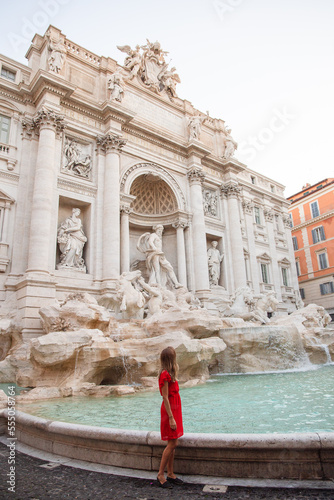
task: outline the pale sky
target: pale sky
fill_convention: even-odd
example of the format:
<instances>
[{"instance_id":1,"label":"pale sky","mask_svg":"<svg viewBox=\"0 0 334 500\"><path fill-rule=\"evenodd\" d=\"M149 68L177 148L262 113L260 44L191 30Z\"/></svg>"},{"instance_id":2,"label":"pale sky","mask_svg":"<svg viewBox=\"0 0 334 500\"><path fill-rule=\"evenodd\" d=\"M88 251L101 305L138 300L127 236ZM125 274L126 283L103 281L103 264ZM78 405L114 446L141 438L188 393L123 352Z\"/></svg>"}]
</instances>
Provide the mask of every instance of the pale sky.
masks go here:
<instances>
[{"instance_id":1,"label":"pale sky","mask_svg":"<svg viewBox=\"0 0 334 500\"><path fill-rule=\"evenodd\" d=\"M152 42L158 40L164 50L169 52L167 58L176 69L182 81L177 88L179 97L188 100L198 109L204 112L209 111L211 117L223 119L232 129L232 135L239 144L236 157L250 168L286 186L285 195L289 196L300 190L305 183L315 183L327 177L334 177L333 123L334 109L334 0L168 0L107 0L14 0L3 5L1 11L3 20L0 53L26 64L25 55L35 31L43 35L49 24L56 26L72 41L97 54L111 57L123 65L125 55L117 49L117 45L144 45L147 37Z\"/></svg>"}]
</instances>

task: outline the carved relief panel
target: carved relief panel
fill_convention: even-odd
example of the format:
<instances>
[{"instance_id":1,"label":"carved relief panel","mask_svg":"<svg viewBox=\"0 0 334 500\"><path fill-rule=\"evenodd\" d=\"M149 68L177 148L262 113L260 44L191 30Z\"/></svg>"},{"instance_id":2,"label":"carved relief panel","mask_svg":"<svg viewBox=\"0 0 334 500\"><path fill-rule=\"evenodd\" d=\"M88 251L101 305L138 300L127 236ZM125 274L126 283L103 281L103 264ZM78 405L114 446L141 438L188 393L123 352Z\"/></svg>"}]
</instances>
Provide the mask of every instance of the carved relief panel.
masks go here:
<instances>
[{"instance_id":1,"label":"carved relief panel","mask_svg":"<svg viewBox=\"0 0 334 500\"><path fill-rule=\"evenodd\" d=\"M79 177L89 180L92 180L92 148L91 144L80 141L71 137L65 136L62 154L62 162L61 171L72 176Z\"/></svg>"}]
</instances>

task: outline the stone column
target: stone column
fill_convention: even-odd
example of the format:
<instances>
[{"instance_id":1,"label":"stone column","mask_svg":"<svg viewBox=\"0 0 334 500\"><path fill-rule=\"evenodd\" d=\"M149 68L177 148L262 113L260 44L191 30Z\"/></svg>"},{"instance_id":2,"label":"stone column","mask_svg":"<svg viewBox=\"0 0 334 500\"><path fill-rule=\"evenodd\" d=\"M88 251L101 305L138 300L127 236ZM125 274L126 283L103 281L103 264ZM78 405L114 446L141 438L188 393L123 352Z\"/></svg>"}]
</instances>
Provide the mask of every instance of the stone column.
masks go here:
<instances>
[{"instance_id":1,"label":"stone column","mask_svg":"<svg viewBox=\"0 0 334 500\"><path fill-rule=\"evenodd\" d=\"M280 269L278 265L278 259L277 255L275 238L274 227L274 215L273 211L266 207L264 209L264 216L266 223L267 230L269 243L269 253L272 260L272 264L273 282L277 298L280 302L282 300L281 285Z\"/></svg>"},{"instance_id":2,"label":"stone column","mask_svg":"<svg viewBox=\"0 0 334 500\"><path fill-rule=\"evenodd\" d=\"M106 153L104 185L103 223L103 251L102 255L103 269L103 281L107 282L118 277L120 273L120 188L119 184L120 162L120 152L126 141L121 139L121 137L112 134L108 134L97 138L97 143Z\"/></svg>"},{"instance_id":3,"label":"stone column","mask_svg":"<svg viewBox=\"0 0 334 500\"><path fill-rule=\"evenodd\" d=\"M286 212L282 217L284 225L286 239L289 252L289 259L291 262L291 266L290 270L291 276L291 281L292 285L296 291L298 291L299 294L299 285L296 267L295 262L295 256L291 231L291 225L289 216Z\"/></svg>"},{"instance_id":4,"label":"stone column","mask_svg":"<svg viewBox=\"0 0 334 500\"><path fill-rule=\"evenodd\" d=\"M185 250L184 229L188 226L185 222L178 222L173 224L173 226L176 230L177 240L177 252L178 274L178 281L185 287L187 287L187 278L186 259Z\"/></svg>"},{"instance_id":5,"label":"stone column","mask_svg":"<svg viewBox=\"0 0 334 500\"><path fill-rule=\"evenodd\" d=\"M207 258L206 232L203 205L202 188L202 184L205 177L200 167L194 167L187 173L190 185L190 196L192 212L193 216L192 221L192 228L195 275L195 286L196 292L206 292L210 290L208 270Z\"/></svg>"},{"instance_id":6,"label":"stone column","mask_svg":"<svg viewBox=\"0 0 334 500\"><path fill-rule=\"evenodd\" d=\"M129 222L129 215L132 211L130 207L125 205L121 205L120 209L121 215L120 227L121 243L121 273L130 271L130 245Z\"/></svg>"},{"instance_id":7,"label":"stone column","mask_svg":"<svg viewBox=\"0 0 334 500\"><path fill-rule=\"evenodd\" d=\"M260 280L259 276L258 265L256 257L256 249L254 233L254 224L253 203L248 200L244 200L242 204L243 210L244 210L246 227L248 243L249 251L250 272L251 276L252 287L256 295L260 293L260 288L259 284Z\"/></svg>"},{"instance_id":8,"label":"stone column","mask_svg":"<svg viewBox=\"0 0 334 500\"><path fill-rule=\"evenodd\" d=\"M39 128L39 141L35 173L32 203L32 207L30 231L28 261L28 272L50 273L49 260L50 239L55 237L51 233L51 225L53 213L56 207L54 205L54 193L56 178L55 151L56 137L56 133L61 131L65 128L63 118L52 111L43 110L38 112L33 121L35 127Z\"/></svg>"},{"instance_id":9,"label":"stone column","mask_svg":"<svg viewBox=\"0 0 334 500\"><path fill-rule=\"evenodd\" d=\"M246 286L247 282L245 266L242 236L241 229L238 200L241 189L237 182L229 182L222 185L221 188L222 193L226 196L227 200L230 234L232 257L232 263L234 282L234 289Z\"/></svg>"}]
</instances>

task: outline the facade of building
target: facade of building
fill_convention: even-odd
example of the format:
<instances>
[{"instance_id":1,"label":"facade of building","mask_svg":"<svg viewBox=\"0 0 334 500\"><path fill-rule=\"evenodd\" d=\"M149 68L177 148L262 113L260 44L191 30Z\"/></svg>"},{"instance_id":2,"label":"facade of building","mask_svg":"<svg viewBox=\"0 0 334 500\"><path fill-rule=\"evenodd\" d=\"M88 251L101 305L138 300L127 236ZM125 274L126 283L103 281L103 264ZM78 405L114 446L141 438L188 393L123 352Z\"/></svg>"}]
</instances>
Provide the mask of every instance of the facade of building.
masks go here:
<instances>
[{"instance_id":1,"label":"facade of building","mask_svg":"<svg viewBox=\"0 0 334 500\"><path fill-rule=\"evenodd\" d=\"M115 284L120 273L142 268L145 257L138 247L139 238L158 224L164 225L163 250L179 281L207 305L214 293L230 295L239 287L250 286L256 294L274 291L279 302L279 314L295 310L298 288L287 202L282 185L249 169L234 157L236 144L223 120L215 119L196 110L191 103L178 97L175 90L180 77L165 63L164 53L157 41L132 50L129 46L119 47L126 55L123 66L110 58L97 56L67 39L59 29L50 26L45 36L35 35L27 54L28 66L1 56L0 99L1 137L0 152L0 200L1 232L0 255L0 301L16 297L26 336L34 336L41 331L38 309L71 292L89 292L97 298L115 292ZM211 247L221 255L212 279L208 269L208 251Z\"/></svg>"},{"instance_id":2,"label":"facade of building","mask_svg":"<svg viewBox=\"0 0 334 500\"><path fill-rule=\"evenodd\" d=\"M288 198L291 203L289 213L291 218L293 242L295 253L296 265L301 297L305 304L315 303L324 307L334 320L334 199L334 178L329 178L312 185L307 185L299 192Z\"/></svg>"}]
</instances>

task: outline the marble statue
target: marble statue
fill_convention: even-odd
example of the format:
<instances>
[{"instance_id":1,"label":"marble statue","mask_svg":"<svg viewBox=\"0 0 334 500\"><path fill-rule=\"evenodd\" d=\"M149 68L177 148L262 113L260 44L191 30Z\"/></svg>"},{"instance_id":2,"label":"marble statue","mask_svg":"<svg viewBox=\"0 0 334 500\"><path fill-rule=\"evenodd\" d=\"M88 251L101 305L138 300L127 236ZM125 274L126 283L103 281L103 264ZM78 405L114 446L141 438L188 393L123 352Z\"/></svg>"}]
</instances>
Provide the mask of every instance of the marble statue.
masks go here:
<instances>
[{"instance_id":1,"label":"marble statue","mask_svg":"<svg viewBox=\"0 0 334 500\"><path fill-rule=\"evenodd\" d=\"M60 262L57 266L57 269L65 268L69 268L80 271L86 272L86 268L83 257L82 259L83 248L87 240L82 228L82 222L79 216L81 212L79 208L73 208L72 212L72 216L68 217L60 226L58 230L58 237L57 239L61 254Z\"/></svg>"},{"instance_id":2,"label":"marble statue","mask_svg":"<svg viewBox=\"0 0 334 500\"><path fill-rule=\"evenodd\" d=\"M132 318L137 319L142 319L144 314L144 308L146 301L140 285L142 281L141 272L139 271L134 271L130 272L126 272L122 273L118 280L117 287L117 300L119 301L120 305L119 309L122 314L123 319L128 319Z\"/></svg>"},{"instance_id":3,"label":"marble statue","mask_svg":"<svg viewBox=\"0 0 334 500\"><path fill-rule=\"evenodd\" d=\"M157 41L153 43L147 39L147 43L142 46L137 45L133 50L129 45L117 46L118 49L127 54L124 63L124 68L130 71L129 79L133 79L136 75L140 83L157 93L165 91L171 100L176 96L176 84L181 82L179 75L176 72L176 67L168 68L169 64L165 60L165 56L169 53L162 50L160 43Z\"/></svg>"},{"instance_id":4,"label":"marble statue","mask_svg":"<svg viewBox=\"0 0 334 500\"><path fill-rule=\"evenodd\" d=\"M124 80L120 70L117 70L108 81L108 87L111 91L110 99L111 101L115 100L119 102L121 102L124 96Z\"/></svg>"},{"instance_id":5,"label":"marble statue","mask_svg":"<svg viewBox=\"0 0 334 500\"><path fill-rule=\"evenodd\" d=\"M63 66L65 60L66 54L66 49L64 45L61 40L53 41L49 35L48 39L49 41L48 43L48 47L50 54L48 60L49 70L58 74L61 70Z\"/></svg>"},{"instance_id":6,"label":"marble statue","mask_svg":"<svg viewBox=\"0 0 334 500\"><path fill-rule=\"evenodd\" d=\"M166 258L164 253L162 250L162 235L164 227L159 224L153 228L154 232L152 233L144 233L139 239L137 245L137 249L141 252L146 254L146 265L150 275L149 280L149 284L157 283L165 287L168 280L173 288L178 288L182 286L177 280L177 279L172 266Z\"/></svg>"},{"instance_id":7,"label":"marble statue","mask_svg":"<svg viewBox=\"0 0 334 500\"><path fill-rule=\"evenodd\" d=\"M65 143L64 149L65 163L63 169L76 175L81 177L88 178L90 174L91 170L91 155L87 154L83 154L77 142L72 140L67 139Z\"/></svg>"},{"instance_id":8,"label":"marble statue","mask_svg":"<svg viewBox=\"0 0 334 500\"><path fill-rule=\"evenodd\" d=\"M158 75L158 78L161 84L166 90L170 97L177 97L176 90L176 83L181 83L181 80L178 74L175 73L176 69L175 67L174 67L169 70L166 66L163 71Z\"/></svg>"},{"instance_id":9,"label":"marble statue","mask_svg":"<svg viewBox=\"0 0 334 500\"><path fill-rule=\"evenodd\" d=\"M133 51L129 45L124 45L126 46L117 46L118 49L128 54L124 62L124 67L130 70L130 74L129 79L132 79L138 74L141 67L141 63L142 57L140 53L140 47L138 44L134 50Z\"/></svg>"},{"instance_id":10,"label":"marble statue","mask_svg":"<svg viewBox=\"0 0 334 500\"><path fill-rule=\"evenodd\" d=\"M198 114L196 114L192 116L188 118L188 120L189 140L196 139L194 140L199 140L201 131L202 124L208 119L208 115L206 116L202 116Z\"/></svg>"},{"instance_id":11,"label":"marble statue","mask_svg":"<svg viewBox=\"0 0 334 500\"><path fill-rule=\"evenodd\" d=\"M231 135L231 129L227 127L225 129L224 145L225 147L224 149L223 158L227 160L233 156L238 145Z\"/></svg>"},{"instance_id":12,"label":"marble statue","mask_svg":"<svg viewBox=\"0 0 334 500\"><path fill-rule=\"evenodd\" d=\"M218 286L221 270L221 262L223 261L224 255L220 253L217 247L219 243L216 241L211 242L212 247L208 249L207 254L208 259L209 277L210 286Z\"/></svg>"}]
</instances>

